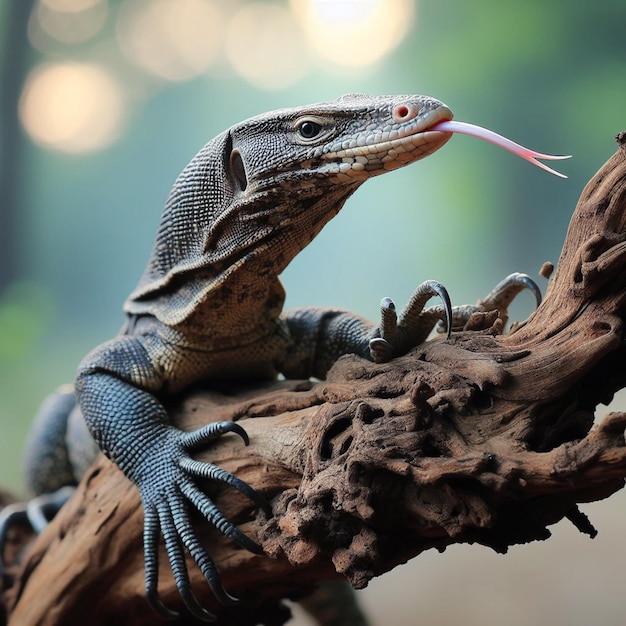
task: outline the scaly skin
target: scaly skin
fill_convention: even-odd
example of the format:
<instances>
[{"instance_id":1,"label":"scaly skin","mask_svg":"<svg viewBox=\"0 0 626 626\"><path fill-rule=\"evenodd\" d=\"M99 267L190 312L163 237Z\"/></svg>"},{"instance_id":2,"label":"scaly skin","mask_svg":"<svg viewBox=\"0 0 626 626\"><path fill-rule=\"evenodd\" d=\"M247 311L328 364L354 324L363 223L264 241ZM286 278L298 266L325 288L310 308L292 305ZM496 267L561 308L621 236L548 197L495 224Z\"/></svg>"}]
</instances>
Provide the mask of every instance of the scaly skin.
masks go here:
<instances>
[{"instance_id":1,"label":"scaly skin","mask_svg":"<svg viewBox=\"0 0 626 626\"><path fill-rule=\"evenodd\" d=\"M248 441L243 428L232 422L215 423L189 434L172 426L160 400L198 381L262 379L278 375L323 377L336 358L348 352L379 361L404 353L424 340L438 319L452 315L446 290L433 280L422 285L398 318L392 303L384 300L381 327L348 312L329 309L299 309L282 313L284 293L278 277L291 260L312 240L365 180L428 156L445 144L452 134L427 130L435 124L453 118L448 107L426 96L383 96L347 95L335 101L268 113L237 124L208 143L185 169L175 183L164 210L152 254L140 283L124 304L128 322L119 336L93 350L80 364L75 387L77 402L97 445L139 488L145 515L144 536L147 600L163 617L176 617L158 598L158 540L162 534L172 570L183 601L194 616L210 622L214 617L195 600L183 556L186 547L219 599L226 604L236 602L222 587L211 559L198 540L189 519L191 503L214 526L250 551L261 549L222 516L209 498L197 488L194 478L200 476L235 486L270 514L272 510L262 497L242 481L209 463L195 462L191 452L224 433L233 432ZM421 310L432 295L441 296L444 305L422 317Z\"/></svg>"}]
</instances>

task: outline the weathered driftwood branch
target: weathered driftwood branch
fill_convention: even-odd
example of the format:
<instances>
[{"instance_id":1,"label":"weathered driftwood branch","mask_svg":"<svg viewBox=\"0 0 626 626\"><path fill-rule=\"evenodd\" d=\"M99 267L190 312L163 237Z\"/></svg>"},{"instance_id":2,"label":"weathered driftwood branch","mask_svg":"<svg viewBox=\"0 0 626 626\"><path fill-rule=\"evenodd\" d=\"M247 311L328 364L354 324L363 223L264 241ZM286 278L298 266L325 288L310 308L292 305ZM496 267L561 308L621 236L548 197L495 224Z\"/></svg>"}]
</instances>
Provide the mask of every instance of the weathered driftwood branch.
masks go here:
<instances>
[{"instance_id":1,"label":"weathered driftwood branch","mask_svg":"<svg viewBox=\"0 0 626 626\"><path fill-rule=\"evenodd\" d=\"M250 434L251 445L246 449L236 437L226 437L200 455L239 475L273 500L274 516L271 520L252 510L248 501L230 490L214 491L219 508L262 544L269 557L249 554L197 521L228 589L247 600L243 609L219 608L196 568L190 567L195 590L207 607L220 613L220 623L282 623L274 598L298 594L319 579L346 576L356 588L430 547L441 549L455 542L477 542L504 552L510 544L548 538L547 526L567 516L582 532L594 534L593 528L576 504L604 498L621 488L626 475L625 414L613 413L593 425L595 408L625 384L626 358L623 341L626 287L626 149L623 135L617 152L585 188L572 220L559 263L542 305L517 332L501 335L501 322L486 314L472 320L472 329L456 334L448 341L433 341L386 365L376 365L350 355L340 359L323 383L279 382L245 390L199 391L185 396L173 410L180 427L191 430L210 420L238 419ZM143 597L142 515L136 490L111 463L102 458L88 473L75 496L33 546L10 593L11 624L154 624ZM185 612L165 565L160 586L164 602Z\"/></svg>"}]
</instances>

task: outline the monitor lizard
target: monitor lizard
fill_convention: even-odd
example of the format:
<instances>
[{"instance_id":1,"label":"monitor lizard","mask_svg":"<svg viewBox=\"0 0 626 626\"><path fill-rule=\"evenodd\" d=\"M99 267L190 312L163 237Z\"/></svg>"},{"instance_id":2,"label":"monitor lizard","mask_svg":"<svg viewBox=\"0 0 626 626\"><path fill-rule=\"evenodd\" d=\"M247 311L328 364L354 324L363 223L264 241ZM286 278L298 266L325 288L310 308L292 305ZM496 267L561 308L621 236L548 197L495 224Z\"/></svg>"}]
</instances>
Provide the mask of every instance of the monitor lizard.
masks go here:
<instances>
[{"instance_id":1,"label":"monitor lizard","mask_svg":"<svg viewBox=\"0 0 626 626\"><path fill-rule=\"evenodd\" d=\"M77 468L71 464L72 445L65 444L69 416L76 402L96 444L139 489L143 506L146 597L154 610L167 619L178 615L163 604L158 595L158 543L162 535L172 571L185 606L199 619L210 621L215 617L200 605L192 592L184 556L185 548L201 570L217 598L226 605L237 601L223 588L212 560L198 539L190 521L190 504L212 525L245 548L260 553L261 548L224 517L193 479L200 477L233 486L271 516L271 505L249 485L214 465L193 460L192 451L229 432L247 441L245 430L234 422L214 422L194 432L183 432L170 423L161 399L198 381L263 379L277 376L322 378L338 357L349 352L380 362L404 353L427 338L437 320L446 320L448 335L455 315L467 316L467 311L452 310L446 289L433 279L420 284L399 316L389 298L383 299L379 326L347 311L327 308L302 308L282 312L285 294L278 276L366 180L422 159L445 145L452 132L432 130L433 126L453 120L450 108L434 98L419 95L375 96L351 94L329 102L268 112L237 124L207 143L180 174L166 203L149 262L138 285L125 302L126 323L117 337L95 348L79 365L73 393L59 394L39 413L26 457L29 482L35 493L51 492L72 480ZM517 274L496 290L490 303L496 308L533 282ZM64 447L66 471L42 471L42 458L56 457ZM423 309L432 295L441 298L442 305Z\"/></svg>"}]
</instances>

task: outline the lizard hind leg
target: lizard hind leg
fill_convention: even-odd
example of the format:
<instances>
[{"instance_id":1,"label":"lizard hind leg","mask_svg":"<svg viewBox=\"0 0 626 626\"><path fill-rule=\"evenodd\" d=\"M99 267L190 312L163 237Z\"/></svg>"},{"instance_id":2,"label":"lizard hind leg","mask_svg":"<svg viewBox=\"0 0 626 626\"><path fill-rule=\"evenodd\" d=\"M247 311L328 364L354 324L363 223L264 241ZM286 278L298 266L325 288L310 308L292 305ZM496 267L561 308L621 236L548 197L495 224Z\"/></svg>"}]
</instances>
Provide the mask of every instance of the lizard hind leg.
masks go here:
<instances>
[{"instance_id":1,"label":"lizard hind leg","mask_svg":"<svg viewBox=\"0 0 626 626\"><path fill-rule=\"evenodd\" d=\"M27 439L23 460L25 479L28 490L35 495L54 492L67 485L76 485L78 480L70 459L67 441L68 425L71 413L76 409L76 400L72 386L64 385L48 396L44 401L36 414Z\"/></svg>"},{"instance_id":2,"label":"lizard hind leg","mask_svg":"<svg viewBox=\"0 0 626 626\"><path fill-rule=\"evenodd\" d=\"M41 494L26 502L17 502L4 507L0 513L0 572L4 572L5 566L20 559L5 559L5 549L10 542L9 533L14 526L22 526L36 534L40 534L74 493L76 487L68 485L50 493Z\"/></svg>"}]
</instances>

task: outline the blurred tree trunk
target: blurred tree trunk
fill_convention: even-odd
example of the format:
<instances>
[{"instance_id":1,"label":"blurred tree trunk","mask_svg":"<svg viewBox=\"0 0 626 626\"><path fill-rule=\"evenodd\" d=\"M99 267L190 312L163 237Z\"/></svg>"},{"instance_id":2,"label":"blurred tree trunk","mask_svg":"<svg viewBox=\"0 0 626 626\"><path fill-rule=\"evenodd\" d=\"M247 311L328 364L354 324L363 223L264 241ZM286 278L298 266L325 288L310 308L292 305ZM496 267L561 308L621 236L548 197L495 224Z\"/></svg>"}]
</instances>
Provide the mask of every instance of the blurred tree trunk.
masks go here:
<instances>
[{"instance_id":1,"label":"blurred tree trunk","mask_svg":"<svg viewBox=\"0 0 626 626\"><path fill-rule=\"evenodd\" d=\"M0 241L0 295L16 277L18 270L16 242L17 218L20 207L19 189L20 183L20 173L24 170L22 161L24 141L18 118L18 101L29 63L31 49L27 37L27 25L35 0L9 0L4 10L3 31L0 35L3 49L0 55Z\"/></svg>"}]
</instances>

